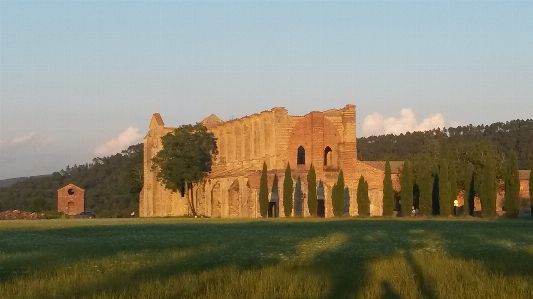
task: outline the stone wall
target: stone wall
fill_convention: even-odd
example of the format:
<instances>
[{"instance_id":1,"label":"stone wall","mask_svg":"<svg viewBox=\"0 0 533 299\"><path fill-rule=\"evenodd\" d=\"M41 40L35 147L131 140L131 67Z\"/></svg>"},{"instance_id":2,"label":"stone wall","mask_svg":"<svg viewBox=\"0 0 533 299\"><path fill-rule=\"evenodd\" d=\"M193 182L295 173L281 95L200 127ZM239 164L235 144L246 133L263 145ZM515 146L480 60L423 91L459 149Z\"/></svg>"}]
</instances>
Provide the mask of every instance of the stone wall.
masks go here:
<instances>
[{"instance_id":1,"label":"stone wall","mask_svg":"<svg viewBox=\"0 0 533 299\"><path fill-rule=\"evenodd\" d=\"M291 165L293 181L301 177L304 202L304 215L308 217L307 200L307 173L312 162L316 170L318 180L324 181L326 201L326 217L332 217L331 190L337 179L339 170L343 169L346 185L350 194L350 215L357 215L356 195L358 178L363 175L369 183L369 191L372 215L382 215L382 191L383 171L356 160L356 125L354 105L348 105L342 109L333 109L322 112L311 112L303 116L290 116L285 108L278 108L226 122L221 121L217 116L211 115L202 122L216 136L219 153L216 158L211 173L205 181L194 186L192 201L198 214L213 217L259 217L258 194L262 166L265 161L269 172L269 191L275 173L279 176L280 216L283 216L283 177L287 162ZM191 213L187 198L165 189L157 180L150 167L151 159L161 148L160 138L173 129L164 126L163 120L159 114L154 114L150 123L149 131L144 140L144 182L140 197L140 217L187 215Z\"/></svg>"}]
</instances>

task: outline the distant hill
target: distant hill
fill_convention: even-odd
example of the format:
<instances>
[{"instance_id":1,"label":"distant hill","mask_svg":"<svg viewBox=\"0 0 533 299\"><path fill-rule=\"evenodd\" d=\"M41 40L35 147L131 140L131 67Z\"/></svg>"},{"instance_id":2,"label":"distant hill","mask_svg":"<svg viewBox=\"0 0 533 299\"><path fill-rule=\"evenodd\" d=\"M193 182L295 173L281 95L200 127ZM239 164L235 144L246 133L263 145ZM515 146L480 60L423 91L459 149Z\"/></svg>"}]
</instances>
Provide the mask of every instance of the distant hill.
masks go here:
<instances>
[{"instance_id":1,"label":"distant hill","mask_svg":"<svg viewBox=\"0 0 533 299\"><path fill-rule=\"evenodd\" d=\"M385 135L365 137L357 139L358 158L361 160L383 160L387 159L394 160L405 160L425 152L431 151L431 147L435 145L434 141L446 138L448 143L452 145L457 144L474 143L483 141L492 143L501 155L506 156L512 149L518 154L519 166L520 169L530 169L533 155L533 120L529 119L527 120L515 120L503 123L499 122L488 125L481 125L475 126L471 125L438 129L422 132L415 132L396 135L391 134Z\"/></svg>"},{"instance_id":2,"label":"distant hill","mask_svg":"<svg viewBox=\"0 0 533 299\"><path fill-rule=\"evenodd\" d=\"M8 179L0 180L0 187L7 187L13 185L13 184L23 180L30 178L31 177L20 177L18 178L12 178Z\"/></svg>"},{"instance_id":3,"label":"distant hill","mask_svg":"<svg viewBox=\"0 0 533 299\"><path fill-rule=\"evenodd\" d=\"M25 178L16 178L2 181L9 186L0 187L0 211L17 209L27 211L57 211L57 189L67 184L72 183L86 190L86 210L94 212L101 217L120 217L129 215L133 211L137 211L139 193L142 187L142 174L143 144L136 144L116 155L100 158L94 158L92 163L81 165L68 166L64 169L49 175Z\"/></svg>"},{"instance_id":4,"label":"distant hill","mask_svg":"<svg viewBox=\"0 0 533 299\"><path fill-rule=\"evenodd\" d=\"M8 187L18 182L26 180L32 178L37 178L45 176L50 176L48 175L42 175L38 176L22 177L15 178L12 178L8 179L0 180L0 188L3 187Z\"/></svg>"}]
</instances>

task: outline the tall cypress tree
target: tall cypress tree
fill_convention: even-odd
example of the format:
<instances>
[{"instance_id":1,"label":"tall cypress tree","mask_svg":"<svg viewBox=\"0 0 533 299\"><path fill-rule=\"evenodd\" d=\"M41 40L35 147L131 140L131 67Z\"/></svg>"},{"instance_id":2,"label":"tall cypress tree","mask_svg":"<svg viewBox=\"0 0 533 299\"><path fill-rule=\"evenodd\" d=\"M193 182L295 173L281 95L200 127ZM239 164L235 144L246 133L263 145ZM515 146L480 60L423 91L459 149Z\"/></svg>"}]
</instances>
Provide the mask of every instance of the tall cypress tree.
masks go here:
<instances>
[{"instance_id":1,"label":"tall cypress tree","mask_svg":"<svg viewBox=\"0 0 533 299\"><path fill-rule=\"evenodd\" d=\"M333 213L335 217L339 217L342 216L344 204L344 178L342 168L339 172L337 183L335 184L334 185L332 192L332 199Z\"/></svg>"},{"instance_id":2,"label":"tall cypress tree","mask_svg":"<svg viewBox=\"0 0 533 299\"><path fill-rule=\"evenodd\" d=\"M419 214L423 216L427 216L431 215L432 211L432 195L433 187L432 172L432 168L430 167L431 163L426 160L420 174L417 178L417 183L419 187Z\"/></svg>"},{"instance_id":3,"label":"tall cypress tree","mask_svg":"<svg viewBox=\"0 0 533 299\"><path fill-rule=\"evenodd\" d=\"M294 191L294 211L295 217L302 217L303 215L303 202L301 184L301 180L299 175L298 177Z\"/></svg>"},{"instance_id":4,"label":"tall cypress tree","mask_svg":"<svg viewBox=\"0 0 533 299\"><path fill-rule=\"evenodd\" d=\"M400 181L401 189L400 193L401 203L401 209L403 217L410 216L412 210L413 202L413 191L412 176L408 161L405 161L402 169Z\"/></svg>"},{"instance_id":5,"label":"tall cypress tree","mask_svg":"<svg viewBox=\"0 0 533 299\"><path fill-rule=\"evenodd\" d=\"M387 160L385 166L385 173L383 181L383 216L392 216L395 206L394 190L393 188L391 174L391 169L389 160Z\"/></svg>"},{"instance_id":6,"label":"tall cypress tree","mask_svg":"<svg viewBox=\"0 0 533 299\"><path fill-rule=\"evenodd\" d=\"M482 206L482 217L490 217L495 215L496 199L496 188L495 179L496 181L495 167L493 159L491 156L487 155L484 159L484 163L482 173L481 191L480 198Z\"/></svg>"},{"instance_id":7,"label":"tall cypress tree","mask_svg":"<svg viewBox=\"0 0 533 299\"><path fill-rule=\"evenodd\" d=\"M449 172L447 160L445 157L441 157L440 161L439 174L439 208L441 216L446 217L451 215L451 209L452 205L450 203L451 193L450 191Z\"/></svg>"},{"instance_id":8,"label":"tall cypress tree","mask_svg":"<svg viewBox=\"0 0 533 299\"><path fill-rule=\"evenodd\" d=\"M315 169L313 165L311 163L309 172L307 177L308 189L308 196L307 203L310 215L312 216L316 216L318 202L317 201L317 195L316 174Z\"/></svg>"},{"instance_id":9,"label":"tall cypress tree","mask_svg":"<svg viewBox=\"0 0 533 299\"><path fill-rule=\"evenodd\" d=\"M283 199L284 213L286 217L290 217L292 213L293 207L293 183L290 165L288 162L286 169L283 187L284 188L283 193Z\"/></svg>"},{"instance_id":10,"label":"tall cypress tree","mask_svg":"<svg viewBox=\"0 0 533 299\"><path fill-rule=\"evenodd\" d=\"M450 199L451 211L454 211L454 202L457 198L457 192L458 194L457 187L457 174L454 160L450 160L449 167L449 172L450 192Z\"/></svg>"},{"instance_id":11,"label":"tall cypress tree","mask_svg":"<svg viewBox=\"0 0 533 299\"><path fill-rule=\"evenodd\" d=\"M466 169L465 178L464 202L463 209L463 216L467 216L472 215L473 211L473 206L475 191L474 171L474 167L472 163L468 162Z\"/></svg>"},{"instance_id":12,"label":"tall cypress tree","mask_svg":"<svg viewBox=\"0 0 533 299\"><path fill-rule=\"evenodd\" d=\"M520 182L518 168L518 160L516 152L512 149L506 162L505 181L505 206L506 216L510 218L516 218L519 213L519 200L518 198L520 190Z\"/></svg>"},{"instance_id":13,"label":"tall cypress tree","mask_svg":"<svg viewBox=\"0 0 533 299\"><path fill-rule=\"evenodd\" d=\"M264 162L260 181L259 200L260 209L260 213L262 217L266 217L267 216L268 204L268 190L267 171L267 167L266 162Z\"/></svg>"},{"instance_id":14,"label":"tall cypress tree","mask_svg":"<svg viewBox=\"0 0 533 299\"><path fill-rule=\"evenodd\" d=\"M370 206L368 194L368 185L363 176L361 174L358 184L357 194L358 212L358 216L365 216L363 217L369 216L370 212Z\"/></svg>"}]
</instances>

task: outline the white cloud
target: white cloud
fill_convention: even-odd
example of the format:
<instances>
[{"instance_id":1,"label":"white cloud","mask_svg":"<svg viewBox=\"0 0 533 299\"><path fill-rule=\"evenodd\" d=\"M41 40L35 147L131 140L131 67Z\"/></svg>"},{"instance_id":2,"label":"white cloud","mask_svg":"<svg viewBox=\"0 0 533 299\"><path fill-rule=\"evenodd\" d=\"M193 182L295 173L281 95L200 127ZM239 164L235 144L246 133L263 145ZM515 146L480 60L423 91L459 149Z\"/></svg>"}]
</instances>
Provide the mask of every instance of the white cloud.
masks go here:
<instances>
[{"instance_id":1,"label":"white cloud","mask_svg":"<svg viewBox=\"0 0 533 299\"><path fill-rule=\"evenodd\" d=\"M392 133L393 134L398 134L407 132L422 131L429 130L437 127L442 128L445 126L446 122L443 115L441 113L433 114L419 122L418 122L414 113L411 108L405 108L400 111L400 115L397 117L389 117L387 118L376 112L364 118L362 130L362 136L380 135Z\"/></svg>"},{"instance_id":2,"label":"white cloud","mask_svg":"<svg viewBox=\"0 0 533 299\"><path fill-rule=\"evenodd\" d=\"M0 141L0 148L4 149L9 148L21 146L27 144L33 140L36 133L32 132L15 138L11 140L4 140Z\"/></svg>"},{"instance_id":3,"label":"white cloud","mask_svg":"<svg viewBox=\"0 0 533 299\"><path fill-rule=\"evenodd\" d=\"M93 154L97 156L106 156L115 154L138 142L141 140L142 136L139 131L139 128L135 127L128 127L124 132L120 133L117 137L110 140L100 145L93 150Z\"/></svg>"}]
</instances>

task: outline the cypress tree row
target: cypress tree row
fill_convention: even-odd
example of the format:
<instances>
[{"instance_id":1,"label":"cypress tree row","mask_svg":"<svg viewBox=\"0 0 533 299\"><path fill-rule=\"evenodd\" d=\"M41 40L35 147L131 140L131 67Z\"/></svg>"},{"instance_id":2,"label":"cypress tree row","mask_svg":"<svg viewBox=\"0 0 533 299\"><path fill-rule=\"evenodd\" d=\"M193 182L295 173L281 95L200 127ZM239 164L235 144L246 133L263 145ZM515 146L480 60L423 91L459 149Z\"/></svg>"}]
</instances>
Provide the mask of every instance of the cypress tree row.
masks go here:
<instances>
[{"instance_id":1,"label":"cypress tree row","mask_svg":"<svg viewBox=\"0 0 533 299\"><path fill-rule=\"evenodd\" d=\"M451 208L453 204L450 204L451 193L450 191L449 172L448 165L446 157L441 157L440 161L439 174L439 208L441 216L446 217L451 215Z\"/></svg>"},{"instance_id":2,"label":"cypress tree row","mask_svg":"<svg viewBox=\"0 0 533 299\"><path fill-rule=\"evenodd\" d=\"M342 168L339 173L337 183L335 183L333 188L332 191L332 199L333 213L335 217L339 217L342 216L344 204L344 180Z\"/></svg>"},{"instance_id":3,"label":"cypress tree row","mask_svg":"<svg viewBox=\"0 0 533 299\"><path fill-rule=\"evenodd\" d=\"M505 206L506 216L509 218L516 218L519 213L519 200L518 198L520 190L520 182L518 168L518 160L516 152L512 149L506 162L505 177Z\"/></svg>"},{"instance_id":4,"label":"cypress tree row","mask_svg":"<svg viewBox=\"0 0 533 299\"><path fill-rule=\"evenodd\" d=\"M425 167L423 167L420 174L417 179L417 183L419 187L419 214L423 216L427 216L431 215L432 211L432 195L433 189L432 168L428 165L430 165L429 161L425 161Z\"/></svg>"},{"instance_id":5,"label":"cypress tree row","mask_svg":"<svg viewBox=\"0 0 533 299\"><path fill-rule=\"evenodd\" d=\"M454 202L457 198L457 174L455 164L453 160L451 160L449 166L449 173L450 193L450 202L451 206L450 208L453 213L454 211ZM455 217L455 212L454 215Z\"/></svg>"},{"instance_id":6,"label":"cypress tree row","mask_svg":"<svg viewBox=\"0 0 533 299\"><path fill-rule=\"evenodd\" d=\"M494 161L489 155L485 156L483 168L482 173L482 179L481 186L480 199L482 207L482 217L490 217L495 215L496 211L496 186L495 182L496 178Z\"/></svg>"},{"instance_id":7,"label":"cypress tree row","mask_svg":"<svg viewBox=\"0 0 533 299\"><path fill-rule=\"evenodd\" d=\"M365 216L363 217L369 216L370 212L370 205L368 193L368 184L362 175L361 174L360 180L359 178L357 193L358 212L358 216Z\"/></svg>"},{"instance_id":8,"label":"cypress tree row","mask_svg":"<svg viewBox=\"0 0 533 299\"><path fill-rule=\"evenodd\" d=\"M307 177L308 189L308 198L307 203L310 215L312 216L316 216L318 202L317 201L317 195L316 174L315 169L313 165L311 163L309 172Z\"/></svg>"},{"instance_id":9,"label":"cypress tree row","mask_svg":"<svg viewBox=\"0 0 533 299\"><path fill-rule=\"evenodd\" d=\"M267 216L268 204L268 190L267 171L267 167L266 162L264 162L260 181L259 200L260 209L260 213L262 217L266 217Z\"/></svg>"},{"instance_id":10,"label":"cypress tree row","mask_svg":"<svg viewBox=\"0 0 533 299\"><path fill-rule=\"evenodd\" d=\"M474 168L473 164L469 162L467 165L465 175L465 182L464 199L463 212L463 216L471 216L473 213L473 204L474 200L475 190L474 185L475 187L474 174Z\"/></svg>"},{"instance_id":11,"label":"cypress tree row","mask_svg":"<svg viewBox=\"0 0 533 299\"><path fill-rule=\"evenodd\" d=\"M408 161L405 161L403 165L400 181L401 189L400 195L401 201L401 211L403 217L410 216L411 214L413 203L413 191L412 176Z\"/></svg>"},{"instance_id":12,"label":"cypress tree row","mask_svg":"<svg viewBox=\"0 0 533 299\"><path fill-rule=\"evenodd\" d=\"M290 165L288 162L287 167L285 173L283 188L284 188L283 193L283 199L284 213L286 217L290 217L292 213L293 207L293 186L292 175Z\"/></svg>"},{"instance_id":13,"label":"cypress tree row","mask_svg":"<svg viewBox=\"0 0 533 299\"><path fill-rule=\"evenodd\" d=\"M385 166L385 175L383 181L383 216L392 216L395 208L394 190L393 188L391 176L391 169L389 160L387 160Z\"/></svg>"},{"instance_id":14,"label":"cypress tree row","mask_svg":"<svg viewBox=\"0 0 533 299\"><path fill-rule=\"evenodd\" d=\"M294 207L294 211L295 217L302 217L303 215L303 202L301 184L301 180L299 175L298 177L294 191L294 202L295 206Z\"/></svg>"}]
</instances>

